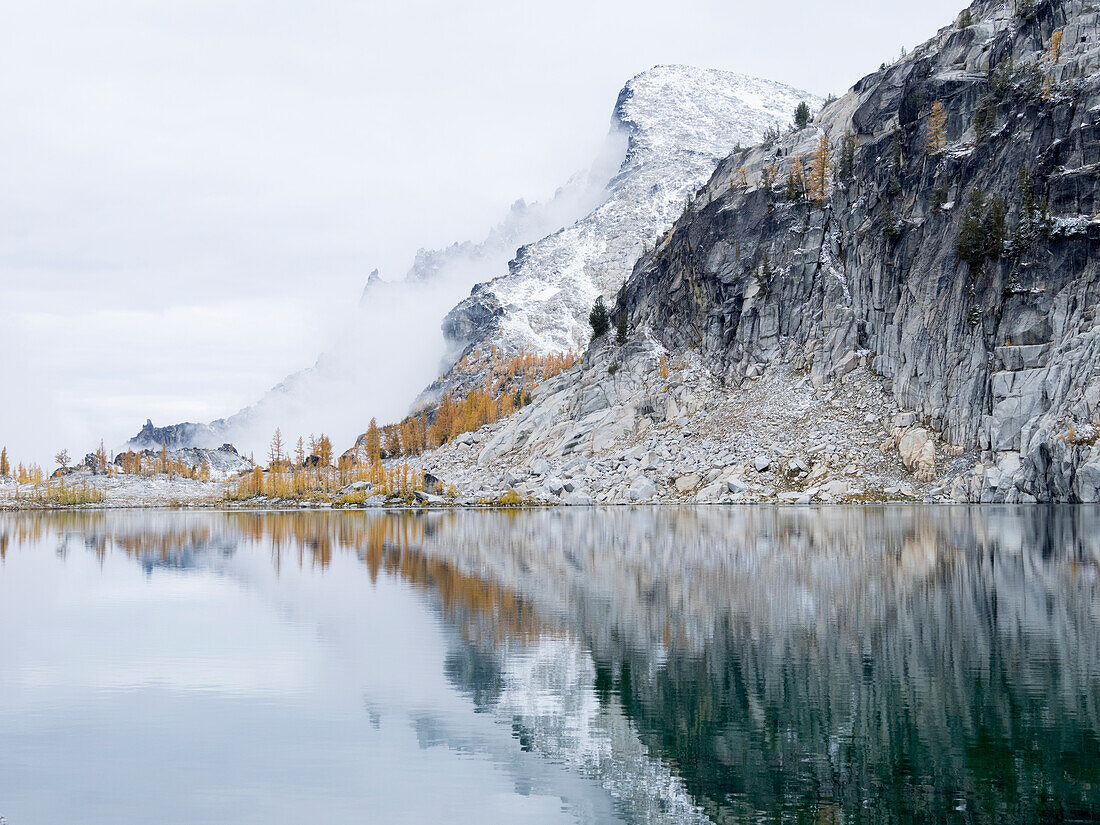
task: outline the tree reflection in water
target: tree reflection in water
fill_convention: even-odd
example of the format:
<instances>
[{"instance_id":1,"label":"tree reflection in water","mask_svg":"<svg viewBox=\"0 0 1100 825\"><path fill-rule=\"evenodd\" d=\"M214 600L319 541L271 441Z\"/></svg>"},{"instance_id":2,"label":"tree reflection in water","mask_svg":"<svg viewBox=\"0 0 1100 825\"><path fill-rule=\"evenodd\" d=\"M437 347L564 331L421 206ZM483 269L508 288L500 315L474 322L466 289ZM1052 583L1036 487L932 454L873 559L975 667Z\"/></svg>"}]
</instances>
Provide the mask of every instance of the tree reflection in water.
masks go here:
<instances>
[{"instance_id":1,"label":"tree reflection in water","mask_svg":"<svg viewBox=\"0 0 1100 825\"><path fill-rule=\"evenodd\" d=\"M674 781L700 810L715 821L878 822L1019 822L1100 820L1100 509L1084 507L957 508L857 508L638 509L404 513L102 513L0 516L0 559L21 537L57 533L60 553L81 545L94 553L124 552L145 564L184 567L245 547L264 549L275 564L326 568L335 553L356 554L372 574L398 577L426 593L456 632L445 673L479 711L502 715L525 745L591 773L620 765L648 775L611 788L630 807L653 782Z\"/></svg>"}]
</instances>

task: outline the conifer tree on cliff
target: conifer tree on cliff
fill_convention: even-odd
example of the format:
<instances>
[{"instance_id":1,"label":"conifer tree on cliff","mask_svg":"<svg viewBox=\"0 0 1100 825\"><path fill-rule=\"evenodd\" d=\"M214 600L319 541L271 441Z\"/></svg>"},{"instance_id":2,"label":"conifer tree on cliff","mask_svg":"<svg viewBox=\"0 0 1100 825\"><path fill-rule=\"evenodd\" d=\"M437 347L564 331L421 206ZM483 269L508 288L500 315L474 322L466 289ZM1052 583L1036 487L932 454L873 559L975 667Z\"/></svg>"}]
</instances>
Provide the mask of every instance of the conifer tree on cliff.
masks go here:
<instances>
[{"instance_id":1,"label":"conifer tree on cliff","mask_svg":"<svg viewBox=\"0 0 1100 825\"><path fill-rule=\"evenodd\" d=\"M610 320L602 295L597 297L589 316L589 320L592 331L592 339L594 340L603 336L610 329Z\"/></svg>"},{"instance_id":2,"label":"conifer tree on cliff","mask_svg":"<svg viewBox=\"0 0 1100 825\"><path fill-rule=\"evenodd\" d=\"M808 105L802 100L797 106L795 112L795 122L796 128L800 130L806 127L810 121L810 111Z\"/></svg>"}]
</instances>

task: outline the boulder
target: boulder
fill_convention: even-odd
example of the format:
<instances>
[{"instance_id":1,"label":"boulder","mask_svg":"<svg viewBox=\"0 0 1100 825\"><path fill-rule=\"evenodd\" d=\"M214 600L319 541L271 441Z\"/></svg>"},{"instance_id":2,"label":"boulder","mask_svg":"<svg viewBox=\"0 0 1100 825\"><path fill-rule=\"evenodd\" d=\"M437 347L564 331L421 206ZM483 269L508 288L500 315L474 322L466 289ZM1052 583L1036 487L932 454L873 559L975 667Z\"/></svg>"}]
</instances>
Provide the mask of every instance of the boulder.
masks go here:
<instances>
[{"instance_id":1,"label":"boulder","mask_svg":"<svg viewBox=\"0 0 1100 825\"><path fill-rule=\"evenodd\" d=\"M654 498L657 492L657 487L652 481L644 476L640 476L633 481L630 487L627 491L627 498L632 501L648 501Z\"/></svg>"},{"instance_id":2,"label":"boulder","mask_svg":"<svg viewBox=\"0 0 1100 825\"><path fill-rule=\"evenodd\" d=\"M359 492L371 490L373 486L370 481L359 481L348 484L339 490L339 495L348 495Z\"/></svg>"},{"instance_id":3,"label":"boulder","mask_svg":"<svg viewBox=\"0 0 1100 825\"><path fill-rule=\"evenodd\" d=\"M748 490L748 484L740 478L731 478L726 480L726 487L729 493L736 494L741 494Z\"/></svg>"},{"instance_id":4,"label":"boulder","mask_svg":"<svg viewBox=\"0 0 1100 825\"><path fill-rule=\"evenodd\" d=\"M935 446L930 432L922 427L914 427L899 432L896 437L899 454L904 465L921 481L931 481L935 476Z\"/></svg>"},{"instance_id":5,"label":"boulder","mask_svg":"<svg viewBox=\"0 0 1100 825\"><path fill-rule=\"evenodd\" d=\"M696 494L696 502L702 504L715 503L719 502L721 498L727 491L726 486L720 483L714 483L706 486Z\"/></svg>"},{"instance_id":6,"label":"boulder","mask_svg":"<svg viewBox=\"0 0 1100 825\"><path fill-rule=\"evenodd\" d=\"M675 482L675 487L680 494L685 494L694 490L699 486L701 479L699 475L695 473L688 473L677 478Z\"/></svg>"},{"instance_id":7,"label":"boulder","mask_svg":"<svg viewBox=\"0 0 1100 825\"><path fill-rule=\"evenodd\" d=\"M1074 482L1074 492L1079 502L1100 502L1100 454L1078 467Z\"/></svg>"},{"instance_id":8,"label":"boulder","mask_svg":"<svg viewBox=\"0 0 1100 825\"><path fill-rule=\"evenodd\" d=\"M567 505L576 506L592 506L594 502L591 496L583 492L577 491L566 494L562 499L562 502Z\"/></svg>"}]
</instances>

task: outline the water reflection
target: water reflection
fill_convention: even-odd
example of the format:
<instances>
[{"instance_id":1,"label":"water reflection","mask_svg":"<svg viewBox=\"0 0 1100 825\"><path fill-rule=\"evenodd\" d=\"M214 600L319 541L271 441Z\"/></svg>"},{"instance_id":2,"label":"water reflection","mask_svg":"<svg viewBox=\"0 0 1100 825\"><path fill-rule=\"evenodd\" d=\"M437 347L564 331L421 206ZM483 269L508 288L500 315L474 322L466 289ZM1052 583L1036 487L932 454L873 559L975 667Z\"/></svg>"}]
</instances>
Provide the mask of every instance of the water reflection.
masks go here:
<instances>
[{"instance_id":1,"label":"water reflection","mask_svg":"<svg viewBox=\"0 0 1100 825\"><path fill-rule=\"evenodd\" d=\"M512 776L517 794L558 795L576 821L689 822L974 822L1095 821L1100 811L1100 509L1077 507L975 508L864 508L564 510L517 513L109 513L0 515L0 559L46 544L62 558L80 548L103 564L113 553L134 559L148 575L229 576L247 588L264 591L263 575L240 560L261 558L275 580L346 576L341 559L366 569L370 583L392 580L412 589L444 623L448 639L431 663L472 712L507 730L523 757L491 733L425 702L405 709L419 745L488 759ZM374 684L398 693L406 686L389 661L372 660ZM336 612L334 594L326 593L327 624L354 635L350 614ZM369 698L363 715L377 728L388 704ZM395 622L390 631L412 650L422 639ZM286 610L304 610L298 589L283 596ZM593 782L605 798L583 790ZM529 756L550 771L532 770Z\"/></svg>"}]
</instances>

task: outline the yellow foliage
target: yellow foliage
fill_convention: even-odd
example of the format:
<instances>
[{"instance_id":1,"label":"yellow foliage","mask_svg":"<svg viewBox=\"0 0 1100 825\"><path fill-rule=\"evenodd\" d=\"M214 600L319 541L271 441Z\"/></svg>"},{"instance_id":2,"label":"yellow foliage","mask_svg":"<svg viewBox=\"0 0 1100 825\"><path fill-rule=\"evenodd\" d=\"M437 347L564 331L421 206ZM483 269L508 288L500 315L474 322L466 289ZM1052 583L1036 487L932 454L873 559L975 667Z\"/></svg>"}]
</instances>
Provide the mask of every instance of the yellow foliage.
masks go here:
<instances>
[{"instance_id":1,"label":"yellow foliage","mask_svg":"<svg viewBox=\"0 0 1100 825\"><path fill-rule=\"evenodd\" d=\"M543 356L521 349L515 356L500 357L494 345L487 357L482 357L480 351L463 357L456 366L457 371L470 373L485 372L484 384L469 391L461 398L449 392L442 397L434 410L406 417L401 422L378 429L374 419L363 440L368 464L374 465L376 455L382 455L381 438L385 438L384 457L416 455L449 442L458 435L476 430L510 415L530 400L528 386L547 380L573 367L579 358L575 351L556 352Z\"/></svg>"},{"instance_id":2,"label":"yellow foliage","mask_svg":"<svg viewBox=\"0 0 1100 825\"><path fill-rule=\"evenodd\" d=\"M1050 62L1055 64L1059 62L1060 58L1060 49L1063 39L1064 33L1062 29L1055 31L1052 35L1047 57Z\"/></svg>"},{"instance_id":3,"label":"yellow foliage","mask_svg":"<svg viewBox=\"0 0 1100 825\"><path fill-rule=\"evenodd\" d=\"M515 489L511 489L501 494L496 503L503 506L516 506L522 504L523 500L521 495Z\"/></svg>"},{"instance_id":4,"label":"yellow foliage","mask_svg":"<svg viewBox=\"0 0 1100 825\"><path fill-rule=\"evenodd\" d=\"M946 114L941 102L937 99L933 104L931 112L928 119L926 148L929 153L937 152L943 149L946 144L945 130Z\"/></svg>"},{"instance_id":5,"label":"yellow foliage","mask_svg":"<svg viewBox=\"0 0 1100 825\"><path fill-rule=\"evenodd\" d=\"M811 198L819 205L824 203L828 194L828 174L830 158L830 147L828 137L823 133L820 137L818 146L813 155L813 162L811 171L810 184L808 188Z\"/></svg>"},{"instance_id":6,"label":"yellow foliage","mask_svg":"<svg viewBox=\"0 0 1100 825\"><path fill-rule=\"evenodd\" d=\"M27 495L17 493L17 500L28 501L44 506L73 506L102 503L105 499L105 494L101 491L86 485L66 484L63 478L56 482L50 481L35 484L33 492Z\"/></svg>"},{"instance_id":7,"label":"yellow foliage","mask_svg":"<svg viewBox=\"0 0 1100 825\"><path fill-rule=\"evenodd\" d=\"M796 156L793 161L791 171L791 175L798 184L804 188L805 188L805 177L803 164L800 156Z\"/></svg>"},{"instance_id":8,"label":"yellow foliage","mask_svg":"<svg viewBox=\"0 0 1100 825\"><path fill-rule=\"evenodd\" d=\"M38 464L31 464L26 466L20 461L17 471L16 479L19 484L37 484L42 482L45 477L43 470Z\"/></svg>"}]
</instances>

